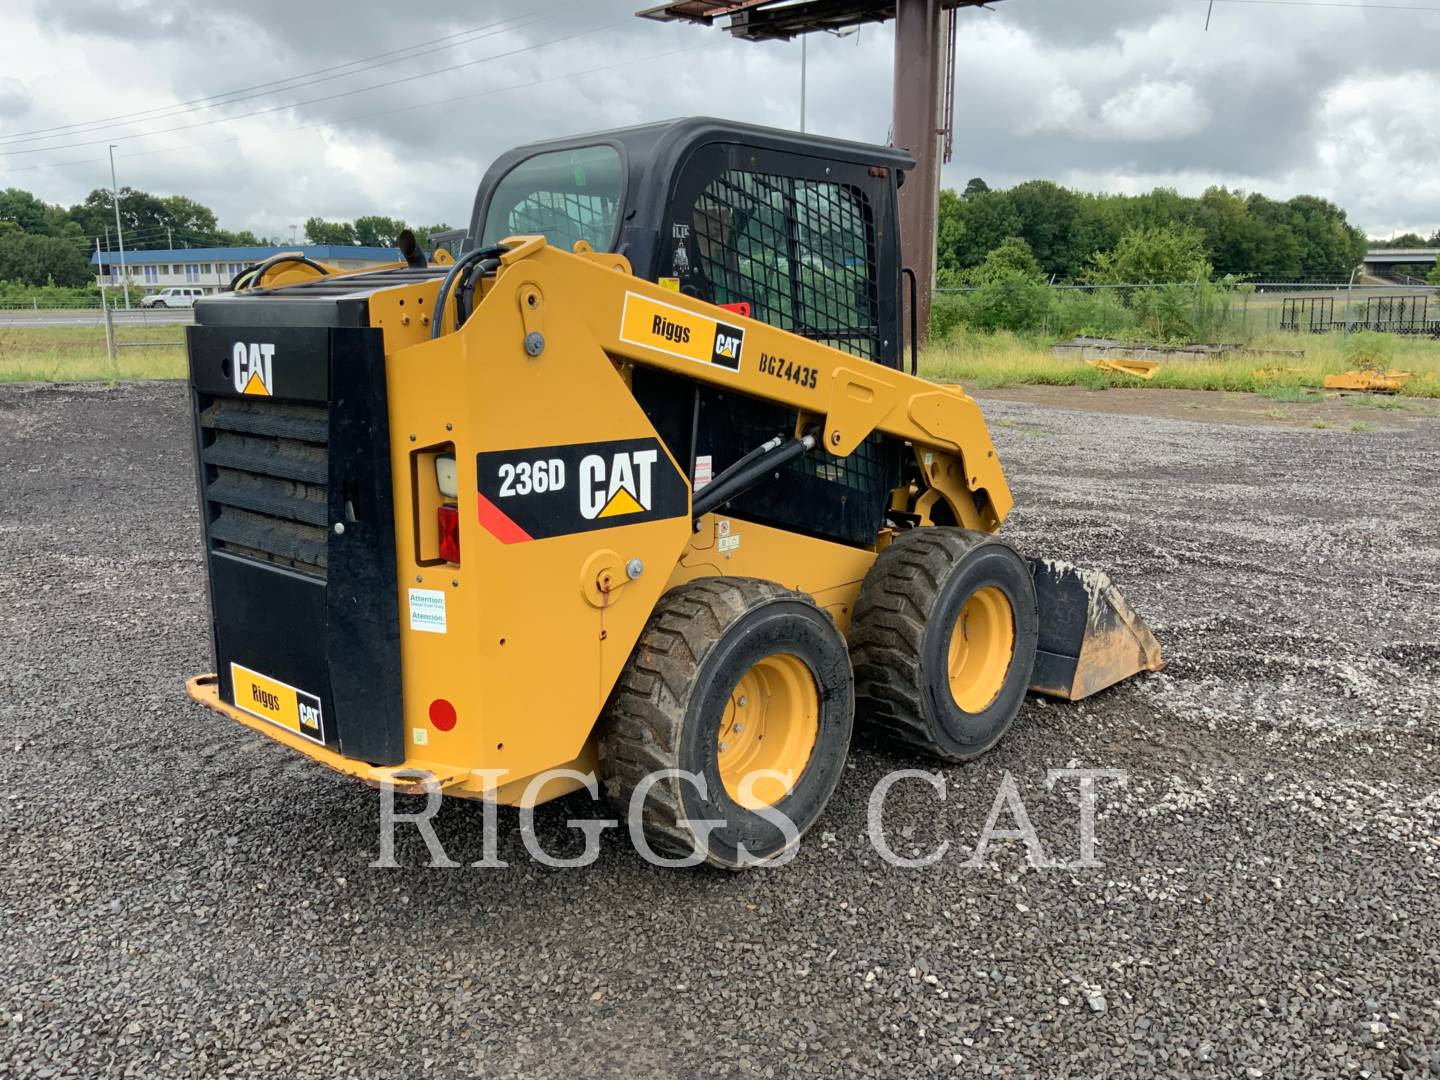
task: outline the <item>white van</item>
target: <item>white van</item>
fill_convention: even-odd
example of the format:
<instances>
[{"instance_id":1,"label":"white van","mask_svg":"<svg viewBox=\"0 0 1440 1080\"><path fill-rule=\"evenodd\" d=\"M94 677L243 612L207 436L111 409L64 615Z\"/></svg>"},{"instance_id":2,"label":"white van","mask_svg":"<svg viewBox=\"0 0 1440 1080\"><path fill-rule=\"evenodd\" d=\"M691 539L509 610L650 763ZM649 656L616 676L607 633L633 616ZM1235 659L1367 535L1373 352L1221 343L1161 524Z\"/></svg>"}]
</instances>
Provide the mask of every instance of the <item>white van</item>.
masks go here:
<instances>
[{"instance_id":1,"label":"white van","mask_svg":"<svg viewBox=\"0 0 1440 1080\"><path fill-rule=\"evenodd\" d=\"M183 287L177 286L164 288L158 292L146 296L139 302L142 308L192 308L196 300L205 294L201 287Z\"/></svg>"}]
</instances>

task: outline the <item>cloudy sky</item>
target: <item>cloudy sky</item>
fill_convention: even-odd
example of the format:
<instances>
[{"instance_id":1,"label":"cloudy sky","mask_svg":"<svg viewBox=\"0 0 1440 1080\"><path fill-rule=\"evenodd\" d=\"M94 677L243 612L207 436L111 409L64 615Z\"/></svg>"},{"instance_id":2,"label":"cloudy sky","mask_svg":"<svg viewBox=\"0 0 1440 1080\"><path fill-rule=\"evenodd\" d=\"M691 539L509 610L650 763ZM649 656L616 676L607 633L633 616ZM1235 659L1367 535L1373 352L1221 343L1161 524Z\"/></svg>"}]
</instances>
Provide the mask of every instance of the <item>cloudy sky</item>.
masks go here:
<instances>
[{"instance_id":1,"label":"cloudy sky","mask_svg":"<svg viewBox=\"0 0 1440 1080\"><path fill-rule=\"evenodd\" d=\"M464 223L479 175L499 151L530 140L690 114L708 114L784 127L799 126L800 44L737 42L722 30L635 20L646 0L426 0L422 3L324 0L4 0L0 14L0 182L67 205L110 181L106 145L114 142L121 184L197 198L217 209L222 226L283 236L312 213L336 219L381 212L421 223ZM1207 0L1002 0L991 10L962 10L957 66L955 160L944 173L947 186L981 175L994 187L1040 176L1082 189L1135 192L1161 184L1194 194L1217 182L1282 197L1309 191L1336 200L1372 236L1440 228L1440 0L1216 0L1210 31L1204 32ZM812 35L809 45L809 130L882 143L889 128L891 29L870 25L848 38Z\"/></svg>"}]
</instances>

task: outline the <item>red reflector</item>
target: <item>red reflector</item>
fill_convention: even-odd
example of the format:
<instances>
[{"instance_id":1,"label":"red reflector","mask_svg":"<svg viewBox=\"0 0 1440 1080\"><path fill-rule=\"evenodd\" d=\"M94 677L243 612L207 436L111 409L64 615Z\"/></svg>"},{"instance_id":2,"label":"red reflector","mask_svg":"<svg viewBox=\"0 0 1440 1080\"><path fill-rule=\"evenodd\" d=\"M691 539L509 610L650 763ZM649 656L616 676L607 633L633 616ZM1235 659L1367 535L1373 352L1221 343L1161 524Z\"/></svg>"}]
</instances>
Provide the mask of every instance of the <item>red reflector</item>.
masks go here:
<instances>
[{"instance_id":1,"label":"red reflector","mask_svg":"<svg viewBox=\"0 0 1440 1080\"><path fill-rule=\"evenodd\" d=\"M458 509L455 505L443 504L438 508L439 553L441 558L449 562L458 564L461 560L460 549L460 527Z\"/></svg>"},{"instance_id":2,"label":"red reflector","mask_svg":"<svg viewBox=\"0 0 1440 1080\"><path fill-rule=\"evenodd\" d=\"M431 724L439 731L447 732L455 727L457 720L457 714L453 705L445 699L436 699L430 704L428 713Z\"/></svg>"}]
</instances>

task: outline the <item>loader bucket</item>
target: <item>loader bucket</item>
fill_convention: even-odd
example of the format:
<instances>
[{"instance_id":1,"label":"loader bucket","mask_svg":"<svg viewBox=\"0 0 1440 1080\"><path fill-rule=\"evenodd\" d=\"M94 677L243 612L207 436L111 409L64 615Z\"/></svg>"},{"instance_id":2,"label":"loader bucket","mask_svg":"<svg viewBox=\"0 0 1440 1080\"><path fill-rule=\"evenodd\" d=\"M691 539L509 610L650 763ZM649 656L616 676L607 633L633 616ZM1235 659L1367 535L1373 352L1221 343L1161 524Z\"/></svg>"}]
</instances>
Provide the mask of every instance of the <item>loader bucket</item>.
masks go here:
<instances>
[{"instance_id":1,"label":"loader bucket","mask_svg":"<svg viewBox=\"0 0 1440 1080\"><path fill-rule=\"evenodd\" d=\"M1040 620L1039 642L1031 685L1033 691L1070 700L1079 700L1142 671L1155 671L1164 666L1159 643L1104 573L1082 569L1066 562L1033 558L1030 563L1035 586Z\"/></svg>"}]
</instances>

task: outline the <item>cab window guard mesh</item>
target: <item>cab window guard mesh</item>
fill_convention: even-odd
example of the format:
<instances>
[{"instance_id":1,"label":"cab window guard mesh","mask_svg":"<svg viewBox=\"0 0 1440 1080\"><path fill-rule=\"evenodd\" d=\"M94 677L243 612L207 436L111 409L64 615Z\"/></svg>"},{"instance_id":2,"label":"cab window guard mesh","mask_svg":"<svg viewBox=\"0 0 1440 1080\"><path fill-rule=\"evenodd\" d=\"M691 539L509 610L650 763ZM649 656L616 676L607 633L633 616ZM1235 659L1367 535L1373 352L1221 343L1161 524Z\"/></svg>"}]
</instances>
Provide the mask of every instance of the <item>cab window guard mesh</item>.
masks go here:
<instances>
[{"instance_id":1,"label":"cab window guard mesh","mask_svg":"<svg viewBox=\"0 0 1440 1080\"><path fill-rule=\"evenodd\" d=\"M707 184L692 210L695 246L702 271L712 284L715 303L750 302L754 318L871 360L881 356L877 294L876 242L873 215L863 192L849 185L731 169Z\"/></svg>"},{"instance_id":2,"label":"cab window guard mesh","mask_svg":"<svg viewBox=\"0 0 1440 1080\"><path fill-rule=\"evenodd\" d=\"M544 234L550 244L566 250L572 249L576 241L584 240L597 250L604 250L610 245L615 223L617 203L615 199L601 195L587 195L545 191L530 194L507 212L505 235Z\"/></svg>"}]
</instances>

